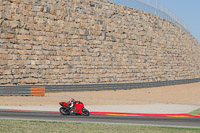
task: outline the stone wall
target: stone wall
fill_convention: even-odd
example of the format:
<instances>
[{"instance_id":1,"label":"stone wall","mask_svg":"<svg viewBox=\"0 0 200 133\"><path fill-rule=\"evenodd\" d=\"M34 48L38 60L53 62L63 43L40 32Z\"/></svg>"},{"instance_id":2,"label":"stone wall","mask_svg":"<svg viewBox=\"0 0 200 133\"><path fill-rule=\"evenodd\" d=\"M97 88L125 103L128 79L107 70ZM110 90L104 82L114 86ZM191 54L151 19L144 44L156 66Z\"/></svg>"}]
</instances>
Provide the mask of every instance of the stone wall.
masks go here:
<instances>
[{"instance_id":1,"label":"stone wall","mask_svg":"<svg viewBox=\"0 0 200 133\"><path fill-rule=\"evenodd\" d=\"M31 84L40 85L46 85L51 84L56 85L102 83L137 83L187 79L200 78L200 46L196 39L189 33L180 28L179 26L157 16L134 9L113 4L105 0L11 0L0 0L0 85L10 85L14 84L19 85Z\"/></svg>"}]
</instances>

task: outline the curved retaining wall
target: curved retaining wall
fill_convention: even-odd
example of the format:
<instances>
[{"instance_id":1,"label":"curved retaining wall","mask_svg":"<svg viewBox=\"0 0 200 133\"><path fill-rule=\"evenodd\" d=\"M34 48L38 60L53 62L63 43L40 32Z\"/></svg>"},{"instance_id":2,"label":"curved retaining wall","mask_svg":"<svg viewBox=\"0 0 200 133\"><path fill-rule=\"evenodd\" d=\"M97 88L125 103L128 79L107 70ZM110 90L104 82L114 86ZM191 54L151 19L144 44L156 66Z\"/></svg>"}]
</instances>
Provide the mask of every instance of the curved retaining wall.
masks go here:
<instances>
[{"instance_id":1,"label":"curved retaining wall","mask_svg":"<svg viewBox=\"0 0 200 133\"><path fill-rule=\"evenodd\" d=\"M104 0L31 0L7 0L9 1L0 0L0 80L0 85L24 85L28 84L41 85L95 84L120 83L140 83L192 79L196 79L200 78L200 46L196 39L189 33L185 31L177 25L166 20L145 12L122 6L113 4Z\"/></svg>"}]
</instances>

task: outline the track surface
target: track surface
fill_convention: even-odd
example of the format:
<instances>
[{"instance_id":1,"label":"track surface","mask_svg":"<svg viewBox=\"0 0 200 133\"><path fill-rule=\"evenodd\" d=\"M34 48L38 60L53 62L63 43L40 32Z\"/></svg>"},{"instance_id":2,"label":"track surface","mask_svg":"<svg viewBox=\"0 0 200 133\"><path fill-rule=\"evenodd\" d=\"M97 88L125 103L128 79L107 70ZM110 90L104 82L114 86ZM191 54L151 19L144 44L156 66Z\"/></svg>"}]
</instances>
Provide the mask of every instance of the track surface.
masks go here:
<instances>
[{"instance_id":1,"label":"track surface","mask_svg":"<svg viewBox=\"0 0 200 133\"><path fill-rule=\"evenodd\" d=\"M175 117L177 118L167 117L155 117L127 116L119 116L99 115L92 115L88 117L89 116L63 116L56 112L40 112L20 111L14 111L4 110L0 110L0 119L9 119L28 120L38 120L66 122L79 122L98 123L110 123L123 124L144 125L151 125L162 126L181 127L189 127L200 128L200 118L194 118L196 117L190 118L192 117L183 118Z\"/></svg>"}]
</instances>

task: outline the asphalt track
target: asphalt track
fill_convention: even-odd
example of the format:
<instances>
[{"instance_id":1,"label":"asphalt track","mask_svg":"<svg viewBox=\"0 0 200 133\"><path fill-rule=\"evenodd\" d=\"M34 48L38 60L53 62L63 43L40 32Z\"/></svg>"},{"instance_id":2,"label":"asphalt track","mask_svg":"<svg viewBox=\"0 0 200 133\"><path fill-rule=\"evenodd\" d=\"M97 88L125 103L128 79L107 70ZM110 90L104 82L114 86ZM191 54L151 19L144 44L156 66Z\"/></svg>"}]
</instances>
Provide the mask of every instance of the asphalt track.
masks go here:
<instances>
[{"instance_id":1,"label":"asphalt track","mask_svg":"<svg viewBox=\"0 0 200 133\"><path fill-rule=\"evenodd\" d=\"M120 124L139 125L144 125L159 126L178 127L200 128L200 117L156 117L132 116L128 116L108 115L100 115L80 116L63 116L61 115L57 112L43 112L35 111L37 112L29 111L25 111L5 110L0 110L0 119L8 119L27 120L32 120L49 121L68 122L77 122L96 123L105 123Z\"/></svg>"}]
</instances>

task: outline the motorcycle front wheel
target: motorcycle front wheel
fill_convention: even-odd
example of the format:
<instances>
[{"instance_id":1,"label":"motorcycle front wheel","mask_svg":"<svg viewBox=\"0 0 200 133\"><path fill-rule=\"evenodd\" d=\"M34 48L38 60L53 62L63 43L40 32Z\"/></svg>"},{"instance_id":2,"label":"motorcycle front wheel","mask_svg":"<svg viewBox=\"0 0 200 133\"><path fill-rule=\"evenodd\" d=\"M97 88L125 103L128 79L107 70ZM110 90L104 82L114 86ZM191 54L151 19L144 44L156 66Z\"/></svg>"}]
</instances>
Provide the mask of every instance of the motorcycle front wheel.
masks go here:
<instances>
[{"instance_id":1,"label":"motorcycle front wheel","mask_svg":"<svg viewBox=\"0 0 200 133\"><path fill-rule=\"evenodd\" d=\"M61 107L59 110L62 115L70 115L70 110L69 109L65 107Z\"/></svg>"},{"instance_id":2,"label":"motorcycle front wheel","mask_svg":"<svg viewBox=\"0 0 200 133\"><path fill-rule=\"evenodd\" d=\"M89 116L90 114L90 113L87 109L83 109L82 112L84 116Z\"/></svg>"}]
</instances>

